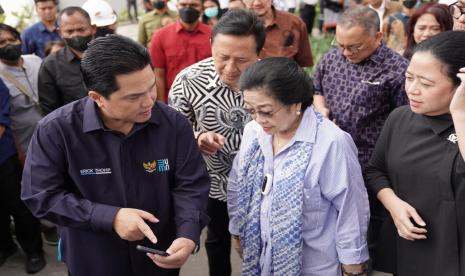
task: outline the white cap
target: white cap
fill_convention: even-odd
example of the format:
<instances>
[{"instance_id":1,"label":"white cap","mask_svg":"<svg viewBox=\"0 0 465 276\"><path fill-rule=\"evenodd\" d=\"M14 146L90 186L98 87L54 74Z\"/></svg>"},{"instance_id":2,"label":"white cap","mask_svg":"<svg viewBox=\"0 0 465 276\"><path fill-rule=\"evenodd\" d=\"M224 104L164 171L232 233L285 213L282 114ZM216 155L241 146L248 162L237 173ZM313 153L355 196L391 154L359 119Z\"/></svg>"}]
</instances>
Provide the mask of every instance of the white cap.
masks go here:
<instances>
[{"instance_id":1,"label":"white cap","mask_svg":"<svg viewBox=\"0 0 465 276\"><path fill-rule=\"evenodd\" d=\"M457 0L439 0L439 2L437 3L442 4L448 5L448 6L453 4L457 2Z\"/></svg>"},{"instance_id":2,"label":"white cap","mask_svg":"<svg viewBox=\"0 0 465 276\"><path fill-rule=\"evenodd\" d=\"M99 27L108 26L113 24L117 21L117 17L114 12L110 4L103 0L87 0L82 6L83 9L87 11L91 19L91 24Z\"/></svg>"}]
</instances>

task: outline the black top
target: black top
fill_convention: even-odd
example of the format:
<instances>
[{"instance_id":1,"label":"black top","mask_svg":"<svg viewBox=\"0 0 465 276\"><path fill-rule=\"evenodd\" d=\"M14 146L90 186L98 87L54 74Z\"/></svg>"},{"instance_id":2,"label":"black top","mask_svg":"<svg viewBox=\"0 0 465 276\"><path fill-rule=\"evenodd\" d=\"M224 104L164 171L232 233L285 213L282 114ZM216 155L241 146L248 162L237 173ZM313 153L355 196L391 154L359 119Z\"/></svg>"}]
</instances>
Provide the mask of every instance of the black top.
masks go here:
<instances>
[{"instance_id":1,"label":"black top","mask_svg":"<svg viewBox=\"0 0 465 276\"><path fill-rule=\"evenodd\" d=\"M53 54L49 55L44 61L40 70L38 84L39 96L39 100L42 110L45 115L58 108L68 103L86 97L88 92L84 85L80 69L80 60L66 45L66 47Z\"/></svg>"},{"instance_id":2,"label":"black top","mask_svg":"<svg viewBox=\"0 0 465 276\"><path fill-rule=\"evenodd\" d=\"M426 240L409 241L400 237L390 215L383 223L379 237L379 243L374 256L374 269L396 274L400 276L433 275L459 276L465 274L465 254L461 254L465 248L465 164L459 152L452 120L450 114L431 117L413 113L407 105L393 111L387 120L382 131L367 169L367 184L369 191L377 194L381 189L388 187L392 188L397 196L414 207L425 222L428 231Z\"/></svg>"}]
</instances>

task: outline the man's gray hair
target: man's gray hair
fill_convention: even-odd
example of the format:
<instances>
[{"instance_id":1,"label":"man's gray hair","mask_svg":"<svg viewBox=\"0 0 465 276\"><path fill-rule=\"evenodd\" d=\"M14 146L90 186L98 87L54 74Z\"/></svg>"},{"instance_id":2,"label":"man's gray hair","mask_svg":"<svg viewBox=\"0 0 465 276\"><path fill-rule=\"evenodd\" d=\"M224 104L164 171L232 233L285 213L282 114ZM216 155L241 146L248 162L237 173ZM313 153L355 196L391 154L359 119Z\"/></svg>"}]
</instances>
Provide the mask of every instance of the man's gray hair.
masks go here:
<instances>
[{"instance_id":1,"label":"man's gray hair","mask_svg":"<svg viewBox=\"0 0 465 276\"><path fill-rule=\"evenodd\" d=\"M363 28L367 32L370 34L374 34L380 30L380 20L377 12L370 8L366 7L355 7L347 10L340 16L337 25L347 29L351 28L355 26L359 26Z\"/></svg>"}]
</instances>

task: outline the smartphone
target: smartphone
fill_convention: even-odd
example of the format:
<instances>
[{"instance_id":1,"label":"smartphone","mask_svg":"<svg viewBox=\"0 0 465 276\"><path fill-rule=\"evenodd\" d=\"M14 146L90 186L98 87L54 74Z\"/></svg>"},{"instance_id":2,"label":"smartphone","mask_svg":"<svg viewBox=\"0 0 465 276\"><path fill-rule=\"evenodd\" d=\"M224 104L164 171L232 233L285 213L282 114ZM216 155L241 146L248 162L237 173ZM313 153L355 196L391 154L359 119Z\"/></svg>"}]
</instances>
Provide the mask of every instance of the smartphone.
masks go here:
<instances>
[{"instance_id":1,"label":"smartphone","mask_svg":"<svg viewBox=\"0 0 465 276\"><path fill-rule=\"evenodd\" d=\"M137 250L141 251L158 255L163 256L170 256L170 254L164 251L159 250L152 248L139 245L137 245L136 248Z\"/></svg>"}]
</instances>

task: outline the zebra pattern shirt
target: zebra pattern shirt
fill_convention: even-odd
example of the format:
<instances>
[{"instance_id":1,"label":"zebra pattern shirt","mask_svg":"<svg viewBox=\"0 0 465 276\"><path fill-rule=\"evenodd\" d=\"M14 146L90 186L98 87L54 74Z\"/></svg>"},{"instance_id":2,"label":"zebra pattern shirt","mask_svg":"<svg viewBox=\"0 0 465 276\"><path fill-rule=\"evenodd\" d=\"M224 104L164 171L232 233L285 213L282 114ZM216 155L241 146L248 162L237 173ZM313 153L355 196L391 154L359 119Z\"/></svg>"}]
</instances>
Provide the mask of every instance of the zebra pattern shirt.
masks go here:
<instances>
[{"instance_id":1,"label":"zebra pattern shirt","mask_svg":"<svg viewBox=\"0 0 465 276\"><path fill-rule=\"evenodd\" d=\"M169 105L187 117L192 124L194 132L199 132L212 131L220 134L225 137L224 147L213 155L204 155L211 180L210 197L222 201L226 201L227 180L235 156L239 148L244 127L251 118L245 110L243 96L239 91L235 91L221 81L214 67L213 58L209 57L186 68L177 75L169 93Z\"/></svg>"}]
</instances>

